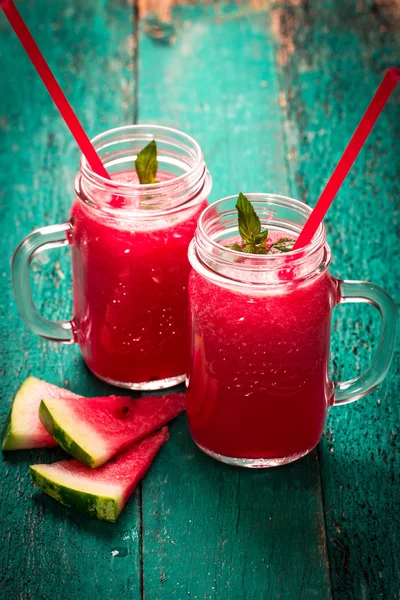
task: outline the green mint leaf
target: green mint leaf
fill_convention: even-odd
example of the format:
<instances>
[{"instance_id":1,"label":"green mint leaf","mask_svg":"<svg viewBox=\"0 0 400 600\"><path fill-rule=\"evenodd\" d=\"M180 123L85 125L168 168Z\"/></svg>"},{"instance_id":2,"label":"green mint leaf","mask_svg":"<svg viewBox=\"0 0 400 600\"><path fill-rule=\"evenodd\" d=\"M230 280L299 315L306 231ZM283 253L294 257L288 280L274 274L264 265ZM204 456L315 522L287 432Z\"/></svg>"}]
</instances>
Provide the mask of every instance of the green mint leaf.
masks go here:
<instances>
[{"instance_id":1,"label":"green mint leaf","mask_svg":"<svg viewBox=\"0 0 400 600\"><path fill-rule=\"evenodd\" d=\"M235 243L234 244L226 246L226 247L236 251L242 252L242 248L239 244Z\"/></svg>"},{"instance_id":2,"label":"green mint leaf","mask_svg":"<svg viewBox=\"0 0 400 600\"><path fill-rule=\"evenodd\" d=\"M242 252L251 254L253 253L257 253L257 250L255 245L253 244L245 244L245 245L242 250Z\"/></svg>"},{"instance_id":3,"label":"green mint leaf","mask_svg":"<svg viewBox=\"0 0 400 600\"><path fill-rule=\"evenodd\" d=\"M150 184L157 183L156 176L158 168L157 152L157 148L155 140L152 140L138 155L135 162L135 166L140 184Z\"/></svg>"},{"instance_id":4,"label":"green mint leaf","mask_svg":"<svg viewBox=\"0 0 400 600\"><path fill-rule=\"evenodd\" d=\"M256 244L265 245L265 242L268 236L268 230L266 230L257 235L255 239Z\"/></svg>"},{"instance_id":5,"label":"green mint leaf","mask_svg":"<svg viewBox=\"0 0 400 600\"><path fill-rule=\"evenodd\" d=\"M280 239L273 243L269 248L269 250L274 249L279 251L280 252L288 252L292 250L295 242L296 241L290 238L280 238Z\"/></svg>"},{"instance_id":6,"label":"green mint leaf","mask_svg":"<svg viewBox=\"0 0 400 600\"><path fill-rule=\"evenodd\" d=\"M244 195L240 192L236 205L236 208L238 212L239 232L244 242L247 243L254 244L255 238L261 232L261 225L260 220L255 211L252 205Z\"/></svg>"}]
</instances>

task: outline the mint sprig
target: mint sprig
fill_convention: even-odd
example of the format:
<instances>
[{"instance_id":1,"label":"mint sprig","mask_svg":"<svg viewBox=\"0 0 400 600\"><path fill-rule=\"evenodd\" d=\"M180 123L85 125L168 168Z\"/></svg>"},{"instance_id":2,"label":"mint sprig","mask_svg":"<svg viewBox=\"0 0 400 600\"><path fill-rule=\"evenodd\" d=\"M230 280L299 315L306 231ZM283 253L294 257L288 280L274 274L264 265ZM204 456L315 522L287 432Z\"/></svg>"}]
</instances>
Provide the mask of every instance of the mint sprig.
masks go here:
<instances>
[{"instance_id":1,"label":"mint sprig","mask_svg":"<svg viewBox=\"0 0 400 600\"><path fill-rule=\"evenodd\" d=\"M238 226L240 235L243 241L242 245L234 244L230 247L237 251L248 253L265 253L265 243L268 236L268 230L261 231L261 222L253 207L244 194L240 192L236 204L236 208L238 212Z\"/></svg>"},{"instance_id":2,"label":"mint sprig","mask_svg":"<svg viewBox=\"0 0 400 600\"><path fill-rule=\"evenodd\" d=\"M288 252L293 249L294 240L290 238L281 238L275 242L267 246L266 242L268 237L268 230L261 231L261 222L252 205L244 194L240 192L235 206L238 212L238 227L240 235L242 239L242 244L236 243L226 247L239 252L251 254L268 254L275 250L279 252Z\"/></svg>"},{"instance_id":3,"label":"mint sprig","mask_svg":"<svg viewBox=\"0 0 400 600\"><path fill-rule=\"evenodd\" d=\"M158 168L157 151L157 146L155 140L152 140L146 147L141 150L136 159L135 164L136 171L139 179L140 184L151 184L158 183L156 176Z\"/></svg>"}]
</instances>

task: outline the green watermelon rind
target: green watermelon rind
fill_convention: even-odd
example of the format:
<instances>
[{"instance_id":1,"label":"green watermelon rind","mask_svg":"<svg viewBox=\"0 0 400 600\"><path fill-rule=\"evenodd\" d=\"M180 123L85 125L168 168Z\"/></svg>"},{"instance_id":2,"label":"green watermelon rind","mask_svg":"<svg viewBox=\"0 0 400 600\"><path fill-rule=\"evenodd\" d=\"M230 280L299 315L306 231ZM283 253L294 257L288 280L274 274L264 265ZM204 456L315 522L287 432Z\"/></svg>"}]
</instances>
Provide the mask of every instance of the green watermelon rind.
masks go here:
<instances>
[{"instance_id":1,"label":"green watermelon rind","mask_svg":"<svg viewBox=\"0 0 400 600\"><path fill-rule=\"evenodd\" d=\"M6 419L3 429L2 434L2 451L6 451L19 450L27 449L25 435L22 435L15 432L13 425L13 407L11 407ZM56 442L52 445L55 446Z\"/></svg>"},{"instance_id":2,"label":"green watermelon rind","mask_svg":"<svg viewBox=\"0 0 400 600\"><path fill-rule=\"evenodd\" d=\"M2 432L2 450L15 450L19 449L21 445L21 441L20 436L14 434L12 427L12 406L8 413Z\"/></svg>"},{"instance_id":3,"label":"green watermelon rind","mask_svg":"<svg viewBox=\"0 0 400 600\"><path fill-rule=\"evenodd\" d=\"M113 496L108 496L88 492L81 489L79 490L68 487L68 484L64 485L58 480L52 479L43 472L40 465L36 466L30 466L30 471L33 482L41 488L47 494L65 506L75 509L83 515L114 523L117 519L123 507L121 500L117 495Z\"/></svg>"},{"instance_id":4,"label":"green watermelon rind","mask_svg":"<svg viewBox=\"0 0 400 600\"><path fill-rule=\"evenodd\" d=\"M82 447L82 445L73 440L59 424L55 415L55 410L51 411L46 403L50 403L53 399L49 400L43 399L40 404L39 411L39 419L47 431L66 452L84 464L94 469L105 461L97 460ZM83 443L93 440L93 436L86 433L82 437ZM60 408L62 411L63 407L60 403Z\"/></svg>"}]
</instances>

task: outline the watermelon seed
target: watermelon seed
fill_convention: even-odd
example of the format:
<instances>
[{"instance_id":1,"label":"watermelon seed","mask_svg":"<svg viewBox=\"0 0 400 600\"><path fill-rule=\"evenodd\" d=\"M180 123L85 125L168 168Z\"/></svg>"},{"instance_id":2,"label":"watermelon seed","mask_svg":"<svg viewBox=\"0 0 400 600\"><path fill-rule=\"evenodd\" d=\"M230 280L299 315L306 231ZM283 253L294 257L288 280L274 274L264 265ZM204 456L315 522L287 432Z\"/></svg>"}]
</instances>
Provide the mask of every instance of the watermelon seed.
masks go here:
<instances>
[{"instance_id":1,"label":"watermelon seed","mask_svg":"<svg viewBox=\"0 0 400 600\"><path fill-rule=\"evenodd\" d=\"M129 406L123 406L119 408L118 408L116 412L116 416L121 419L125 419L129 416L128 414L130 410Z\"/></svg>"}]
</instances>

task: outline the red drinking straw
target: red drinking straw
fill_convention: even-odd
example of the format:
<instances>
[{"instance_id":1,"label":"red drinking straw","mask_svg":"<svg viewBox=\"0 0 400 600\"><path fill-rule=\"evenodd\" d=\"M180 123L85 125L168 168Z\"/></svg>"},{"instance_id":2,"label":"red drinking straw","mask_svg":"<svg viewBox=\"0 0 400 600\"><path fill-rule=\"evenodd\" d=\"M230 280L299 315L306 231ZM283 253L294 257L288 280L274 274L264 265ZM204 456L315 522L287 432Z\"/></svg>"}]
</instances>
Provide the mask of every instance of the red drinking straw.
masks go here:
<instances>
[{"instance_id":1,"label":"red drinking straw","mask_svg":"<svg viewBox=\"0 0 400 600\"><path fill-rule=\"evenodd\" d=\"M33 38L16 7L13 0L0 0L0 5L24 48L43 82L76 141L79 147L86 158L93 171L104 178L111 179L102 162L67 99L61 89Z\"/></svg>"},{"instance_id":2,"label":"red drinking straw","mask_svg":"<svg viewBox=\"0 0 400 600\"><path fill-rule=\"evenodd\" d=\"M383 109L400 78L400 69L393 68L388 69L381 83L342 156L338 163L329 180L318 201L310 215L295 244L293 249L298 249L305 246L310 243L348 173Z\"/></svg>"}]
</instances>

